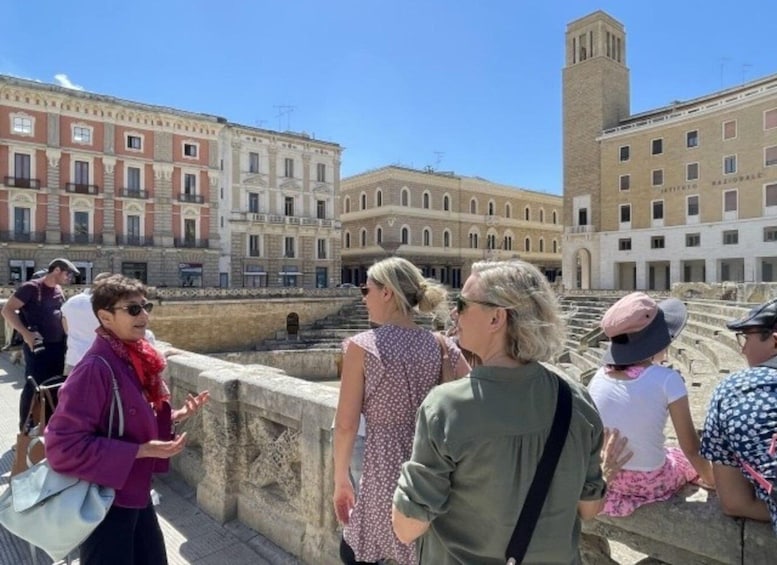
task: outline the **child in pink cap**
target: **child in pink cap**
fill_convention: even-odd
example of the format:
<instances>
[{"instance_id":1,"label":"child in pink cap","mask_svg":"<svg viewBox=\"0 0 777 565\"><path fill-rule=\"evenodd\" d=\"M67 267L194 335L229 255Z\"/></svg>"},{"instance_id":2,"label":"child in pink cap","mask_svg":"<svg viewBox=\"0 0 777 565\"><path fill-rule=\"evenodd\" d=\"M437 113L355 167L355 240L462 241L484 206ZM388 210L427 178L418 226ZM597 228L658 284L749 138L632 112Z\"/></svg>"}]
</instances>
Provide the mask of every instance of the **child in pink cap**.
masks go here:
<instances>
[{"instance_id":1,"label":"child in pink cap","mask_svg":"<svg viewBox=\"0 0 777 565\"><path fill-rule=\"evenodd\" d=\"M626 439L633 456L608 486L603 515L626 516L644 504L668 499L687 483L694 481L710 488L714 482L711 465L699 455L700 442L690 412L687 388L679 373L662 365L668 347L684 328L687 318L687 309L679 299L671 298L658 303L642 292L634 292L622 298L607 311L601 322L601 327L610 339L610 345L603 357L603 364L591 381L589 390L606 428L617 429ZM681 447L665 447L664 428L670 415Z\"/></svg>"}]
</instances>

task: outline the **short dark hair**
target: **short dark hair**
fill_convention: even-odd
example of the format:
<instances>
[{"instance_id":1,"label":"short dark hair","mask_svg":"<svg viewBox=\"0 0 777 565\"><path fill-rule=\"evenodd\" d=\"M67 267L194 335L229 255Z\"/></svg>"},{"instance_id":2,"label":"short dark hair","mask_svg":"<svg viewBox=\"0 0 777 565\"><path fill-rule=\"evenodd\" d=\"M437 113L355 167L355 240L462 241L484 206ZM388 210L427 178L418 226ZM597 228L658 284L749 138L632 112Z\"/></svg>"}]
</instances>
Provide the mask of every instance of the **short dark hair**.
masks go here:
<instances>
[{"instance_id":1,"label":"short dark hair","mask_svg":"<svg viewBox=\"0 0 777 565\"><path fill-rule=\"evenodd\" d=\"M91 293L92 308L95 315L101 310L111 310L115 304L124 298L138 295L145 298L147 295L147 287L139 280L118 274L113 274L95 283Z\"/></svg>"}]
</instances>

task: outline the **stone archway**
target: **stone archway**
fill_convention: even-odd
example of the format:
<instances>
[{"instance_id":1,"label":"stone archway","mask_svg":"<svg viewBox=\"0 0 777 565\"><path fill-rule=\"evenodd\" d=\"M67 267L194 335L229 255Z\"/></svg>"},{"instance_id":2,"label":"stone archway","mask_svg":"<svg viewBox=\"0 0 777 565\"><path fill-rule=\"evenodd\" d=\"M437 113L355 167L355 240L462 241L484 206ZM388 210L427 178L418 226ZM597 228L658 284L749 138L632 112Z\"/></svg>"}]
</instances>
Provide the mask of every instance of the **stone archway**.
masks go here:
<instances>
[{"instance_id":1,"label":"stone archway","mask_svg":"<svg viewBox=\"0 0 777 565\"><path fill-rule=\"evenodd\" d=\"M589 250L584 248L581 248L576 251L574 258L575 266L574 278L575 282L574 288L583 289L591 289L591 254Z\"/></svg>"}]
</instances>

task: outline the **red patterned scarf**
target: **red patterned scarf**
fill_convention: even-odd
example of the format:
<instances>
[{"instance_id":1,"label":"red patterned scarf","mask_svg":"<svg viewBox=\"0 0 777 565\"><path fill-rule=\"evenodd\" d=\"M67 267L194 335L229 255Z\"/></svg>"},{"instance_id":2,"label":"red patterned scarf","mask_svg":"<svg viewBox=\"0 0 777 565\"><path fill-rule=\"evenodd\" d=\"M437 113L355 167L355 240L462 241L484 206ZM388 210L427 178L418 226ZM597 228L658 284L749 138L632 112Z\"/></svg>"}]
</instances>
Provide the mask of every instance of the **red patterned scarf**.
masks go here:
<instances>
[{"instance_id":1,"label":"red patterned scarf","mask_svg":"<svg viewBox=\"0 0 777 565\"><path fill-rule=\"evenodd\" d=\"M96 331L98 336L108 341L113 351L123 360L127 362L133 367L142 387L146 399L153 405L156 410L160 410L164 401L169 401L170 397L169 389L162 377L162 372L166 366L166 360L147 340L143 339L136 341L123 341L110 331L100 326Z\"/></svg>"}]
</instances>

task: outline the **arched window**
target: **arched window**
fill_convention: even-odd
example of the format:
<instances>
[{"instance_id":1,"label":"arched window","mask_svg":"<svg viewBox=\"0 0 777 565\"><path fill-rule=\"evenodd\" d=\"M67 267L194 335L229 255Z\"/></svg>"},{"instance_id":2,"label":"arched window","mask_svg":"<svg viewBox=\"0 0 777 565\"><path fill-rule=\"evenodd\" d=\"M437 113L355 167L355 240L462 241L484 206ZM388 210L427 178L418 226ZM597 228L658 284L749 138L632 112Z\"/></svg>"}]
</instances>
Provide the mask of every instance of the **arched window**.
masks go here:
<instances>
[{"instance_id":1,"label":"arched window","mask_svg":"<svg viewBox=\"0 0 777 565\"><path fill-rule=\"evenodd\" d=\"M382 205L382 192L379 188L376 193L376 205L377 207L381 207Z\"/></svg>"},{"instance_id":2,"label":"arched window","mask_svg":"<svg viewBox=\"0 0 777 565\"><path fill-rule=\"evenodd\" d=\"M428 192L424 192L423 195L423 208L425 209L429 209L430 207L430 195Z\"/></svg>"},{"instance_id":3,"label":"arched window","mask_svg":"<svg viewBox=\"0 0 777 565\"><path fill-rule=\"evenodd\" d=\"M524 251L529 252L531 251L531 241L529 237L526 237L524 243Z\"/></svg>"},{"instance_id":4,"label":"arched window","mask_svg":"<svg viewBox=\"0 0 777 565\"><path fill-rule=\"evenodd\" d=\"M508 203L506 203L505 206L505 217L507 218L511 218L511 205Z\"/></svg>"},{"instance_id":5,"label":"arched window","mask_svg":"<svg viewBox=\"0 0 777 565\"><path fill-rule=\"evenodd\" d=\"M527 205L524 210L524 217L525 221L530 221L530 209Z\"/></svg>"},{"instance_id":6,"label":"arched window","mask_svg":"<svg viewBox=\"0 0 777 565\"><path fill-rule=\"evenodd\" d=\"M510 235L505 235L504 238L504 242L503 249L507 251L511 251L512 249L512 236Z\"/></svg>"},{"instance_id":7,"label":"arched window","mask_svg":"<svg viewBox=\"0 0 777 565\"><path fill-rule=\"evenodd\" d=\"M345 213L349 213L350 211L350 197L346 197L344 201L344 207Z\"/></svg>"},{"instance_id":8,"label":"arched window","mask_svg":"<svg viewBox=\"0 0 777 565\"><path fill-rule=\"evenodd\" d=\"M469 247L473 249L477 249L478 247L478 234L473 232L469 234Z\"/></svg>"},{"instance_id":9,"label":"arched window","mask_svg":"<svg viewBox=\"0 0 777 565\"><path fill-rule=\"evenodd\" d=\"M553 253L558 253L558 243L556 239L552 240L552 249Z\"/></svg>"},{"instance_id":10,"label":"arched window","mask_svg":"<svg viewBox=\"0 0 777 565\"><path fill-rule=\"evenodd\" d=\"M446 211L450 211L450 199L448 195L445 195L443 199L443 210Z\"/></svg>"},{"instance_id":11,"label":"arched window","mask_svg":"<svg viewBox=\"0 0 777 565\"><path fill-rule=\"evenodd\" d=\"M552 214L552 218L553 224L557 224L557 211L554 210Z\"/></svg>"},{"instance_id":12,"label":"arched window","mask_svg":"<svg viewBox=\"0 0 777 565\"><path fill-rule=\"evenodd\" d=\"M345 248L350 248L351 244L351 237L349 232L345 232Z\"/></svg>"},{"instance_id":13,"label":"arched window","mask_svg":"<svg viewBox=\"0 0 777 565\"><path fill-rule=\"evenodd\" d=\"M541 208L539 211L539 221L540 223L544 223L544 209Z\"/></svg>"},{"instance_id":14,"label":"arched window","mask_svg":"<svg viewBox=\"0 0 777 565\"><path fill-rule=\"evenodd\" d=\"M545 239L541 238L539 240L539 252L542 253L544 252L544 240Z\"/></svg>"},{"instance_id":15,"label":"arched window","mask_svg":"<svg viewBox=\"0 0 777 565\"><path fill-rule=\"evenodd\" d=\"M443 244L445 248L451 247L450 246L450 232L446 230L443 235Z\"/></svg>"},{"instance_id":16,"label":"arched window","mask_svg":"<svg viewBox=\"0 0 777 565\"><path fill-rule=\"evenodd\" d=\"M362 229L360 233L360 243L361 247L365 247L366 246L366 242L367 234L366 229Z\"/></svg>"},{"instance_id":17,"label":"arched window","mask_svg":"<svg viewBox=\"0 0 777 565\"><path fill-rule=\"evenodd\" d=\"M423 234L423 245L426 246L430 246L431 244L431 231L428 229L424 229Z\"/></svg>"},{"instance_id":18,"label":"arched window","mask_svg":"<svg viewBox=\"0 0 777 565\"><path fill-rule=\"evenodd\" d=\"M377 227L376 232L376 243L378 244L382 244L382 229L381 227Z\"/></svg>"},{"instance_id":19,"label":"arched window","mask_svg":"<svg viewBox=\"0 0 777 565\"><path fill-rule=\"evenodd\" d=\"M409 244L410 239L409 230L407 227L403 227L401 231L401 243L406 245Z\"/></svg>"},{"instance_id":20,"label":"arched window","mask_svg":"<svg viewBox=\"0 0 777 565\"><path fill-rule=\"evenodd\" d=\"M362 193L360 196L360 208L361 210L365 210L366 208L366 194Z\"/></svg>"},{"instance_id":21,"label":"arched window","mask_svg":"<svg viewBox=\"0 0 777 565\"><path fill-rule=\"evenodd\" d=\"M473 198L470 202L470 213L473 214L477 214L477 200Z\"/></svg>"},{"instance_id":22,"label":"arched window","mask_svg":"<svg viewBox=\"0 0 777 565\"><path fill-rule=\"evenodd\" d=\"M492 250L496 249L496 235L490 232L487 236L487 249Z\"/></svg>"},{"instance_id":23,"label":"arched window","mask_svg":"<svg viewBox=\"0 0 777 565\"><path fill-rule=\"evenodd\" d=\"M489 216L493 216L495 212L495 205L493 201L489 201L488 206L488 214Z\"/></svg>"},{"instance_id":24,"label":"arched window","mask_svg":"<svg viewBox=\"0 0 777 565\"><path fill-rule=\"evenodd\" d=\"M409 206L409 192L407 189L403 189L401 195L401 205L404 206Z\"/></svg>"}]
</instances>

